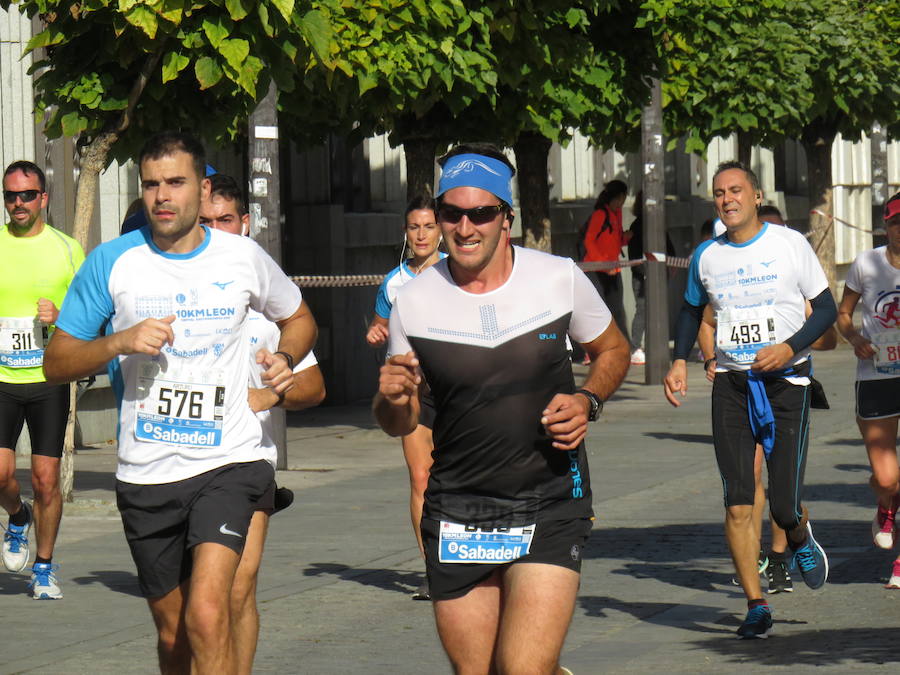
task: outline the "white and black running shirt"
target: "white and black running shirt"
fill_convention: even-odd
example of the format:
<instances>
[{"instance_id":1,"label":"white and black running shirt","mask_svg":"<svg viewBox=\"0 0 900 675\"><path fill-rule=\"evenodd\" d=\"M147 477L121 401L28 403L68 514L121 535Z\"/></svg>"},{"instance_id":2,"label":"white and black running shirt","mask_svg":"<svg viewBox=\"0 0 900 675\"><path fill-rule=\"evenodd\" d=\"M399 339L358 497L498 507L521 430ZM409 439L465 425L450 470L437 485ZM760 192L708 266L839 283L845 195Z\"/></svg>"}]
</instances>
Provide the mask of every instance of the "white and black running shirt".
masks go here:
<instances>
[{"instance_id":1,"label":"white and black running shirt","mask_svg":"<svg viewBox=\"0 0 900 675\"><path fill-rule=\"evenodd\" d=\"M483 294L468 294L453 281L447 259L438 263L399 290L390 318L390 354L415 351L435 400L437 413L434 428L435 453L425 500L425 517L473 525L521 525L543 521L591 516L590 485L584 443L570 453L553 448L540 423L541 413L556 393L572 393L575 388L566 339L567 334L580 343L591 342L607 329L612 316L590 281L571 260L515 246L513 271L502 287Z\"/></svg>"}]
</instances>

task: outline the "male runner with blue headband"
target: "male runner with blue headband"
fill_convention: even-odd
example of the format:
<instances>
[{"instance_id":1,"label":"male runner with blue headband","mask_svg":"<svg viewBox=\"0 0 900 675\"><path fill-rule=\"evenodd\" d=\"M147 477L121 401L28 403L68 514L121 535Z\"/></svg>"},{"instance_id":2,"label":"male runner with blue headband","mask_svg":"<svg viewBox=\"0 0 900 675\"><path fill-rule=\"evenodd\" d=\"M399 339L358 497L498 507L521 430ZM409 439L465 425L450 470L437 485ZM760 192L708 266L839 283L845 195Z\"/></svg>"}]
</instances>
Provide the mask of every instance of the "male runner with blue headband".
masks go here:
<instances>
[{"instance_id":1,"label":"male runner with blue headband","mask_svg":"<svg viewBox=\"0 0 900 675\"><path fill-rule=\"evenodd\" d=\"M437 193L437 214L449 255L400 289L391 312L389 358L382 370L373 410L384 431L395 436L414 430L419 416L419 385L426 379L436 402L434 436L436 451L426 494L422 525L427 571L439 635L456 672L524 672L563 673L557 662L574 608L583 549L591 532L591 494L584 439L588 426L624 378L630 359L630 348L592 284L571 260L511 245L513 166L495 146L457 146L441 159L442 172ZM593 360L583 389L576 389L566 342L567 334L582 344Z\"/></svg>"}]
</instances>

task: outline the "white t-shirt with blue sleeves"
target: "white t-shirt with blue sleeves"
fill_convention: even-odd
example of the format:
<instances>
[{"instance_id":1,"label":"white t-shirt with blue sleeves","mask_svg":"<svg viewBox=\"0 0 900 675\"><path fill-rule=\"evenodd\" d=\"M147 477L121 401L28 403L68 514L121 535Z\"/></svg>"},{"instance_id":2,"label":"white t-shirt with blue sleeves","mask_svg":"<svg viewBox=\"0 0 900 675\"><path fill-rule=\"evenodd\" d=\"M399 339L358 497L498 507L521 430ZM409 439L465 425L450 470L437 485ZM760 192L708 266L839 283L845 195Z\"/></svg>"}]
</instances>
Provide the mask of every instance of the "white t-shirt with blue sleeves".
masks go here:
<instances>
[{"instance_id":1,"label":"white t-shirt with blue sleeves","mask_svg":"<svg viewBox=\"0 0 900 675\"><path fill-rule=\"evenodd\" d=\"M827 279L813 250L803 235L789 228L764 223L759 233L749 241L739 244L731 242L726 234L702 243L692 256L684 299L693 306L710 304L716 315L716 357L718 367L731 370L748 370L758 350L765 346L783 342L795 334L805 322L805 300L814 298L828 288ZM807 348L796 354L788 365L800 363L810 354Z\"/></svg>"},{"instance_id":2,"label":"white t-shirt with blue sleeves","mask_svg":"<svg viewBox=\"0 0 900 675\"><path fill-rule=\"evenodd\" d=\"M139 484L158 484L183 480L231 463L271 459L263 443L261 425L247 403L250 346L244 330L250 308L275 321L286 319L298 309L302 300L300 291L254 240L204 228L204 241L188 254L164 253L153 243L149 228L145 227L101 245L90 254L74 279L60 311L57 327L81 341L127 329L147 318L164 318L174 314L174 345L165 345L157 358L142 354L119 356L110 363L110 376L120 409L117 480Z\"/></svg>"},{"instance_id":3,"label":"white t-shirt with blue sleeves","mask_svg":"<svg viewBox=\"0 0 900 675\"><path fill-rule=\"evenodd\" d=\"M389 319L392 307L397 295L399 288L417 276L409 266L406 260L397 267L392 270L387 274L379 287L376 298L375 307L375 313L380 317L384 319ZM439 260L447 257L447 253L439 252Z\"/></svg>"}]
</instances>

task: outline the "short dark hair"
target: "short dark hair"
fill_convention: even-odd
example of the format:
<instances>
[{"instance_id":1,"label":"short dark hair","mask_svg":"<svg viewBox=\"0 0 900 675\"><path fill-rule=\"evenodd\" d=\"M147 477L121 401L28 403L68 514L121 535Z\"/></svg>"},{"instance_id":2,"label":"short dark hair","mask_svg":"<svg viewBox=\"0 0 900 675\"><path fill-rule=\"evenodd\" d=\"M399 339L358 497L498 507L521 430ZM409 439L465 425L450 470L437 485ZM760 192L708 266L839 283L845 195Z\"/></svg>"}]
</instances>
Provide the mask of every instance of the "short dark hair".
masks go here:
<instances>
[{"instance_id":1,"label":"short dark hair","mask_svg":"<svg viewBox=\"0 0 900 675\"><path fill-rule=\"evenodd\" d=\"M197 176L201 179L205 177L206 160L204 146L197 138L185 132L169 130L157 133L147 140L139 153L138 163L139 169L145 160L150 159L156 160L162 157L171 155L178 151L184 152L191 155L194 168Z\"/></svg>"},{"instance_id":2,"label":"short dark hair","mask_svg":"<svg viewBox=\"0 0 900 675\"><path fill-rule=\"evenodd\" d=\"M246 203L241 190L237 182L233 177L221 173L217 173L210 176L211 190L210 197L219 196L227 200L234 200L238 215L242 217L247 214Z\"/></svg>"},{"instance_id":3,"label":"short dark hair","mask_svg":"<svg viewBox=\"0 0 900 675\"><path fill-rule=\"evenodd\" d=\"M767 216L777 216L778 219L783 221L784 219L782 214L776 206L767 204L761 206L757 209L757 213L760 218Z\"/></svg>"},{"instance_id":4,"label":"short dark hair","mask_svg":"<svg viewBox=\"0 0 900 675\"><path fill-rule=\"evenodd\" d=\"M730 160L719 164L713 176L713 183L717 176L723 172L728 170L737 169L743 171L751 184L752 188L756 191L760 191L760 184L757 176L752 170L740 161Z\"/></svg>"},{"instance_id":5,"label":"short dark hair","mask_svg":"<svg viewBox=\"0 0 900 675\"><path fill-rule=\"evenodd\" d=\"M404 217L408 216L411 212L418 210L430 210L435 211L435 199L429 195L423 194L415 195L408 203L404 212Z\"/></svg>"},{"instance_id":6,"label":"short dark hair","mask_svg":"<svg viewBox=\"0 0 900 675\"><path fill-rule=\"evenodd\" d=\"M34 174L38 177L41 193L46 192L46 178L44 173L41 168L34 163L26 160L12 162L5 170L3 176L4 178L19 170L26 175Z\"/></svg>"},{"instance_id":7,"label":"short dark hair","mask_svg":"<svg viewBox=\"0 0 900 675\"><path fill-rule=\"evenodd\" d=\"M441 168L451 158L463 154L480 154L500 161L506 165L511 171L511 177L515 177L516 171L514 166L498 146L486 143L467 143L455 146L437 160Z\"/></svg>"}]
</instances>

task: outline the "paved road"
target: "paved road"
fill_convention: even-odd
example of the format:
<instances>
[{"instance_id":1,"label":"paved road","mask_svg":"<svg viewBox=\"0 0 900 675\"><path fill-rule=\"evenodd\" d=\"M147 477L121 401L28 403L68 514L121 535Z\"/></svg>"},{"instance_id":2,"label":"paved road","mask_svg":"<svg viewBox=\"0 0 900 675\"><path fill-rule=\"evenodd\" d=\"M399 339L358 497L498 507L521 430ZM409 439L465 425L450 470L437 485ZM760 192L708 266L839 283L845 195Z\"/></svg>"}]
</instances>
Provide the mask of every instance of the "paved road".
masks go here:
<instances>
[{"instance_id":1,"label":"paved road","mask_svg":"<svg viewBox=\"0 0 900 675\"><path fill-rule=\"evenodd\" d=\"M709 388L698 365L691 367L691 389L685 405L676 411L663 401L661 387L643 385L643 369L635 367L588 437L597 521L586 553L583 581L562 662L577 674L670 672L709 673L757 672L760 668L798 672L876 672L900 662L897 638L900 593L883 590L892 555L873 548L868 530L875 502L869 492L867 460L852 417L853 354L845 348L816 356L817 374L832 401L831 411L814 412L806 495L816 533L830 555L832 574L826 589L813 593L799 582L793 594L773 596L776 635L768 641L740 642L732 637L746 609L740 592L730 583L731 567L723 539L721 483L714 465L709 427ZM319 409L295 415L289 434L291 471L279 472L278 481L296 491L295 505L273 519L260 581L261 634L255 672L412 674L449 672L435 633L429 604L409 599L423 572L407 520L407 479L398 442L385 437L373 424L366 406ZM154 673L155 635L146 605L141 599L113 499L114 447L83 449L76 458L76 502L66 508L57 554L65 600L36 603L26 596L26 576L0 573L0 599L6 619L0 673Z\"/></svg>"}]
</instances>

